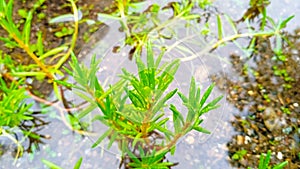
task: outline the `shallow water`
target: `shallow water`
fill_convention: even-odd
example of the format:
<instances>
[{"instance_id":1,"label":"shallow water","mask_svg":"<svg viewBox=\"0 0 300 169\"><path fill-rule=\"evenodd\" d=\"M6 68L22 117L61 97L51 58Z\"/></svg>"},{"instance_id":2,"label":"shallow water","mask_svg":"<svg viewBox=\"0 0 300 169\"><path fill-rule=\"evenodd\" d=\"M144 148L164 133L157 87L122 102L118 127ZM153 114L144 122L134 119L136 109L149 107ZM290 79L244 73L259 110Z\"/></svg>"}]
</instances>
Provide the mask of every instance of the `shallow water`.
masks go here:
<instances>
[{"instance_id":1,"label":"shallow water","mask_svg":"<svg viewBox=\"0 0 300 169\"><path fill-rule=\"evenodd\" d=\"M49 140L44 139L45 145L39 145L40 149L34 155L30 154L26 154L13 165L13 158L8 152L0 157L1 168L45 168L40 159L46 159L55 163L64 168L72 168L79 157L83 157L82 168L117 168L119 161L119 153L117 148L108 151L100 148L91 149L92 141L96 138L88 137L82 137L78 134L72 133L61 120L60 113L53 108L49 108L50 116L43 119L52 122L39 133L52 136ZM220 168L233 168L229 161L227 145L237 133L230 122L235 120L234 115L238 114L243 115L247 115L247 108L241 112L232 104L223 99L222 106L218 109L205 116L204 127L210 130L213 134L207 135L194 132L189 134L178 144L176 152L174 156L168 156L168 159L173 162L179 162L179 165L173 168L211 168L215 169ZM220 84L225 83L221 78L212 80L210 77L216 75L225 75L230 79L237 82L240 78L228 60L231 53L241 54L243 52L233 44L229 45L222 47L210 54L207 51L202 53L199 58L189 62L184 62L179 72L176 77L174 87L178 87L185 91L189 77L193 74L204 88L208 86L213 80ZM104 57L103 66L99 73L103 76L99 76L101 81L105 81L109 77L108 81L114 81L115 76L110 76L120 73L117 68L125 66L133 71L135 70L132 62L127 60L126 52L117 54L109 53L108 48L120 42L124 37L117 29L116 23L109 22L109 30L105 29L106 36L96 44L96 49L90 53L105 53ZM274 19L285 18L291 15L295 15L295 18L287 25L287 30L291 32L298 26L296 22L300 20L300 2L288 0L283 1L273 0L267 9L269 15ZM248 2L232 0L224 2L216 0L215 5L221 13L225 13L230 16L235 20L240 19L248 6ZM199 46L190 44L189 41L180 43L191 48L193 53L201 52L206 46L203 42L203 38L194 38L200 42ZM224 84L225 91L215 88L214 96L222 94L226 97L229 91L226 91L226 84ZM93 130L99 131L104 131L102 127L95 125ZM174 53L170 52L169 57L181 57ZM230 30L230 26L224 24L224 30ZM211 28L216 30L216 23L212 23ZM241 40L240 43L248 44L247 40ZM84 62L88 63L89 59L85 56ZM115 59L119 55L123 59ZM170 44L175 43L170 40Z\"/></svg>"}]
</instances>

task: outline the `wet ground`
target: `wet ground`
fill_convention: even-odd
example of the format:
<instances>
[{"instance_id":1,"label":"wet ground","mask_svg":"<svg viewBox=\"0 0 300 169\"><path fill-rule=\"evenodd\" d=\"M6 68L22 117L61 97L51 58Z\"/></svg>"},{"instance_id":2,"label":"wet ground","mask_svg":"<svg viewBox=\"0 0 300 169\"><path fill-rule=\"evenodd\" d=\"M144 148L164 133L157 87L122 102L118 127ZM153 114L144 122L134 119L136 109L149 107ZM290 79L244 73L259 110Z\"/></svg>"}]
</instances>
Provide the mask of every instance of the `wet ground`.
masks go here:
<instances>
[{"instance_id":1,"label":"wet ground","mask_svg":"<svg viewBox=\"0 0 300 169\"><path fill-rule=\"evenodd\" d=\"M179 143L174 157L168 156L169 161L179 162L178 166L173 168L244 168L251 167L256 168L260 154L272 150L272 164L288 160L289 164L287 168L300 168L300 122L299 118L300 112L300 96L299 92L300 76L297 72L300 72L300 44L299 40L300 34L297 23L300 18L300 3L288 0L284 1L274 0L267 8L268 13L273 19L286 18L291 15L296 16L288 25L286 35L290 42L289 44L284 44L283 52L287 59L286 63L274 60L274 38L258 38L255 44L255 50L250 52L247 57L243 50L232 44L219 48L208 55L203 55L193 63L194 67L189 70L188 74L194 75L199 82L205 84L213 81L217 83L216 95L221 94L227 97L222 103L222 107L206 117L204 127L208 128L212 133L211 135L192 133L188 135ZM41 139L45 144L36 144L30 148L33 153L26 154L13 165L14 147L8 141L1 138L0 164L2 168L44 168L41 159L46 159L66 168L72 168L79 157L83 157L82 168L117 168L119 162L118 151L108 151L99 148L91 149L91 137L83 137L73 132L63 123L61 114L54 108L49 107L43 114L41 118L46 122L51 122L38 133L52 137L49 139ZM243 2L231 0L225 3L221 1L215 1L215 5L220 13L225 13L238 21L248 9L248 2ZM112 44L97 51L103 52L120 40L116 36L117 28L109 24L93 35L90 44L101 39L103 44ZM79 5L87 18L96 19L96 13L108 6L110 1L100 1L94 0L86 4L80 1ZM70 37L58 38L52 35L51 30L60 29L58 25L50 25L45 21L37 22L41 30L47 32L47 42L53 42L46 44L49 48L68 41ZM46 1L47 8L43 10L47 15L49 19L57 15L71 12L69 8L62 8L60 1ZM85 61L84 57L89 51L89 47L82 52L80 47L89 42L84 42L84 33L93 28L85 24L81 24L81 32L76 53L80 53ZM107 74L113 72L111 65L120 63L110 59L112 54L107 52L108 61L103 66ZM244 39L237 42L246 47L251 39ZM190 46L196 53L206 46ZM31 3L23 4L18 1L17 7L28 7ZM16 56L22 51L7 51ZM254 18L252 25L258 24L259 18ZM185 87L179 75L177 82ZM241 22L239 26L241 29L246 26ZM212 23L211 28L215 28L216 24ZM110 34L115 34L112 39ZM28 141L23 144L28 146ZM229 30L231 27L223 27ZM124 38L121 34L120 39Z\"/></svg>"}]
</instances>

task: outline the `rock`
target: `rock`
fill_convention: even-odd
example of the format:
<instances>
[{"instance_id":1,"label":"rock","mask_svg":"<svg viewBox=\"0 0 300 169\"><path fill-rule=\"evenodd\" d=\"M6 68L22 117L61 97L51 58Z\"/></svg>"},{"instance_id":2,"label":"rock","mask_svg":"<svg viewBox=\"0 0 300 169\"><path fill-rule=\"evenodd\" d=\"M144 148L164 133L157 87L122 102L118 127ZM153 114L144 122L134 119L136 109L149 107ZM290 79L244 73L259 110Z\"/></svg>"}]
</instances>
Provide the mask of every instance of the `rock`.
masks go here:
<instances>
[{"instance_id":1,"label":"rock","mask_svg":"<svg viewBox=\"0 0 300 169\"><path fill-rule=\"evenodd\" d=\"M244 144L244 139L245 141L244 136L238 135L237 135L237 145L241 145Z\"/></svg>"},{"instance_id":2,"label":"rock","mask_svg":"<svg viewBox=\"0 0 300 169\"><path fill-rule=\"evenodd\" d=\"M278 152L276 157L280 160L284 159L283 158L283 154L280 152Z\"/></svg>"},{"instance_id":3,"label":"rock","mask_svg":"<svg viewBox=\"0 0 300 169\"><path fill-rule=\"evenodd\" d=\"M272 131L277 130L280 128L280 118L276 113L274 109L270 107L267 107L264 111L262 117L265 125L268 130L272 132Z\"/></svg>"},{"instance_id":4,"label":"rock","mask_svg":"<svg viewBox=\"0 0 300 169\"><path fill-rule=\"evenodd\" d=\"M195 141L194 137L192 136L187 136L185 140L188 144L193 144Z\"/></svg>"}]
</instances>

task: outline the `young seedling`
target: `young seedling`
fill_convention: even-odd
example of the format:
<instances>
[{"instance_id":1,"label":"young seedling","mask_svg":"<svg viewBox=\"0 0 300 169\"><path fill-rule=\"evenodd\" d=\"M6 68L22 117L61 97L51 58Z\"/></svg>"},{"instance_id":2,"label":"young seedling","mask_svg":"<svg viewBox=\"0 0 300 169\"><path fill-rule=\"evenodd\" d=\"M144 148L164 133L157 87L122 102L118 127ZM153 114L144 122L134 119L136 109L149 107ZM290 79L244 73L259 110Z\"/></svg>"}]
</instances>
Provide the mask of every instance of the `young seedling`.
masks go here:
<instances>
[{"instance_id":1,"label":"young seedling","mask_svg":"<svg viewBox=\"0 0 300 169\"><path fill-rule=\"evenodd\" d=\"M167 153L174 153L177 141L193 130L205 133L210 133L199 125L203 122L202 115L218 107L217 103L221 100L222 96L217 97L212 101L207 104L207 100L213 89L214 85L209 86L202 96L200 94L200 88L196 86L195 78L191 78L189 93L188 97L176 89L170 89L170 85L174 79L177 70L180 65L180 61L176 59L161 65L162 54L155 58L150 41L146 46L147 52L146 63L143 62L140 56L136 55L135 59L138 71L137 75L124 69L118 82L106 89L100 84L95 74L99 67L94 56L89 69L82 65L78 65L77 59L73 56L73 62L70 64L73 70L73 76L78 85L71 85L76 93L87 101L98 106L101 112L94 117L94 121L99 121L108 127L107 131L102 134L94 144L93 147L97 147L104 139L109 138L108 149L116 142L122 153L122 165L126 168L132 167L137 168L168 168L176 164L164 160ZM180 112L177 105L167 103L177 94L187 109L187 112ZM172 121L167 115L166 108L168 108L172 114ZM82 118L89 113L83 110L84 114L80 113L78 117ZM90 97L85 94L88 93Z\"/></svg>"}]
</instances>

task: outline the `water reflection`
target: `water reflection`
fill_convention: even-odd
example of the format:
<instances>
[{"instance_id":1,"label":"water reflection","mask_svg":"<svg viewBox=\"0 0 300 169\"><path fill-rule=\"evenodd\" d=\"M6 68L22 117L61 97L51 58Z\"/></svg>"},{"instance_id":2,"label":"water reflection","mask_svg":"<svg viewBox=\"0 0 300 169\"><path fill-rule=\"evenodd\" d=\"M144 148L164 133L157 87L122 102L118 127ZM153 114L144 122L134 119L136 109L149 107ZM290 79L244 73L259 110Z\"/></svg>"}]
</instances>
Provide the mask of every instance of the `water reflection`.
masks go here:
<instances>
[{"instance_id":1,"label":"water reflection","mask_svg":"<svg viewBox=\"0 0 300 169\"><path fill-rule=\"evenodd\" d=\"M299 89L300 77L298 72L300 71L299 56L299 30L297 29L292 33L285 33L285 39L282 38L281 55L285 60L280 59L273 46L277 39L271 38L256 38L255 44L249 57L233 53L230 56L230 60L238 79L233 81L232 77L227 75L222 78L229 87L227 100L242 112L236 116L232 124L239 133L233 136L231 141L228 143L230 162L234 167L257 167L260 153L265 153L270 149L273 153L273 157L270 164L275 164L285 160L289 161L289 168L299 168L299 154L300 150L299 141L300 130L299 132L300 122L299 118L300 112L299 104L300 100Z\"/></svg>"},{"instance_id":2,"label":"water reflection","mask_svg":"<svg viewBox=\"0 0 300 169\"><path fill-rule=\"evenodd\" d=\"M39 114L42 112L35 112L31 115L32 119L23 121L19 126L12 129L9 129L9 131L3 131L0 142L0 156L4 156L7 153L11 153L12 157L17 158L21 158L23 153L32 153L34 149L40 150L39 149L40 145L44 144L45 139L50 139L50 136L48 135L41 134L40 131L44 129L50 122L45 121L41 115ZM2 129L5 130L5 127Z\"/></svg>"}]
</instances>

